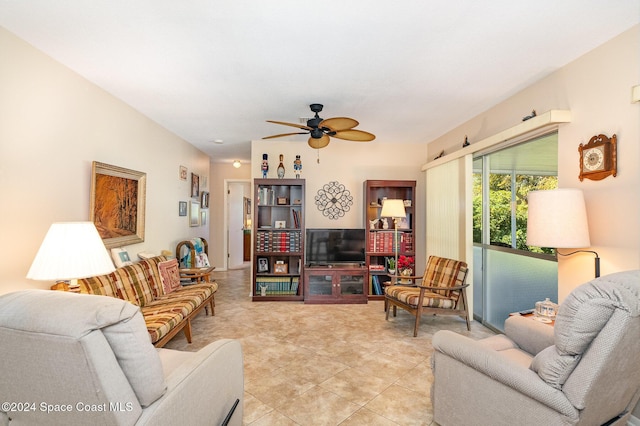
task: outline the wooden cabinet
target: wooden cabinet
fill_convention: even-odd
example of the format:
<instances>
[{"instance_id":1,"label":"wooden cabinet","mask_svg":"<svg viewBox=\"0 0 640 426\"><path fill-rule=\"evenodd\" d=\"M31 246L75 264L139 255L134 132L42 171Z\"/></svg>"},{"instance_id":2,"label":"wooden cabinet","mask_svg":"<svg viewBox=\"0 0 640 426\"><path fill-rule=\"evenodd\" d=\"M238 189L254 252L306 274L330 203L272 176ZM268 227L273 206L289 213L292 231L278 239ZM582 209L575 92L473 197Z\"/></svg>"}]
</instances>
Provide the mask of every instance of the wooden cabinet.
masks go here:
<instances>
[{"instance_id":1,"label":"wooden cabinet","mask_svg":"<svg viewBox=\"0 0 640 426\"><path fill-rule=\"evenodd\" d=\"M366 180L364 184L364 223L367 228L367 236L365 258L365 263L369 274L368 291L369 299L383 299L382 291L383 283L390 280L390 275L387 265L387 258L395 258L396 236L393 219L387 219L388 228L384 229L381 214L383 199L400 199L404 201L406 217L398 221L397 237L398 255L402 255L415 257L415 231L416 181L398 180Z\"/></svg>"},{"instance_id":2,"label":"wooden cabinet","mask_svg":"<svg viewBox=\"0 0 640 426\"><path fill-rule=\"evenodd\" d=\"M305 287L305 303L327 304L352 303L367 303L367 269L359 266L347 267L339 266L341 267L309 267L305 269L304 277Z\"/></svg>"},{"instance_id":3,"label":"wooden cabinet","mask_svg":"<svg viewBox=\"0 0 640 426\"><path fill-rule=\"evenodd\" d=\"M254 240L252 281L253 285L253 301L303 301L304 257L304 207L305 185L304 179L254 179L254 211L253 232Z\"/></svg>"}]
</instances>

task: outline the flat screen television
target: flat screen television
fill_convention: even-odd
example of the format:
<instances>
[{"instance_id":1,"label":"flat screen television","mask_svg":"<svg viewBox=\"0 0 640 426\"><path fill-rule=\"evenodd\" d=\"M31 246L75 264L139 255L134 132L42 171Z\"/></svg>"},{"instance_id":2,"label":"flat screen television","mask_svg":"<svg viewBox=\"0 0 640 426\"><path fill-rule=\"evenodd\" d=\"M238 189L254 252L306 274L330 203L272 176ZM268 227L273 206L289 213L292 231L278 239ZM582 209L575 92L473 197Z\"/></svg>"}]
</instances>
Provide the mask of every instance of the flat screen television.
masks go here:
<instances>
[{"instance_id":1,"label":"flat screen television","mask_svg":"<svg viewBox=\"0 0 640 426\"><path fill-rule=\"evenodd\" d=\"M305 245L305 265L310 266L315 266L350 263L365 263L365 245L366 233L365 229L327 229L311 228L306 230Z\"/></svg>"}]
</instances>

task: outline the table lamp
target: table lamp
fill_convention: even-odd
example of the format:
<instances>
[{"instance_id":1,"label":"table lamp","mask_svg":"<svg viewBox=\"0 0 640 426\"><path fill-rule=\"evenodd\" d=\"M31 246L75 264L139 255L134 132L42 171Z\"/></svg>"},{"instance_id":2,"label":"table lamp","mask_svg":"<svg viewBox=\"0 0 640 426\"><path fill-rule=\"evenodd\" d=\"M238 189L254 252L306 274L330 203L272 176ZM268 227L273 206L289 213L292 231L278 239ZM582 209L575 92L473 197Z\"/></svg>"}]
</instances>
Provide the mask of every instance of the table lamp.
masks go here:
<instances>
[{"instance_id":1,"label":"table lamp","mask_svg":"<svg viewBox=\"0 0 640 426\"><path fill-rule=\"evenodd\" d=\"M529 192L528 199L527 245L541 247L555 248L558 255L567 256L582 252L595 254L595 277L600 277L600 259L597 252L588 250L578 250L564 254L559 252L557 248L580 248L590 246L587 216L583 193L580 189L555 189Z\"/></svg>"},{"instance_id":2,"label":"table lamp","mask_svg":"<svg viewBox=\"0 0 640 426\"><path fill-rule=\"evenodd\" d=\"M382 202L382 209L380 215L382 217L390 217L394 219L395 236L394 243L395 261L396 269L398 265L398 219L405 218L406 216L406 212L404 206L404 201L401 199L384 199Z\"/></svg>"},{"instance_id":3,"label":"table lamp","mask_svg":"<svg viewBox=\"0 0 640 426\"><path fill-rule=\"evenodd\" d=\"M49 229L27 274L27 278L35 280L55 280L56 284L50 288L56 290L68 290L70 280L106 274L114 271L115 267L94 224L90 222L65 222L63 223L53 223Z\"/></svg>"}]
</instances>

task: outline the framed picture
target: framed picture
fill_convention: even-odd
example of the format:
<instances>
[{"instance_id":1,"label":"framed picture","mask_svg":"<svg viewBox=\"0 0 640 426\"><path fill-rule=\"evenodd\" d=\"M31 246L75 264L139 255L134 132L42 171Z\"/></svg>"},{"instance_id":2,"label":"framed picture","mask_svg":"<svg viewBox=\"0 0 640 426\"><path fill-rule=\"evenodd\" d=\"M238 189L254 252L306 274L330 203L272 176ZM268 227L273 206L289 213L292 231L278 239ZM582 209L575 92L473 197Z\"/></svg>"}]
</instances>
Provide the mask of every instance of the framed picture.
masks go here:
<instances>
[{"instance_id":1,"label":"framed picture","mask_svg":"<svg viewBox=\"0 0 640 426\"><path fill-rule=\"evenodd\" d=\"M190 203L189 219L191 227L195 227L200 226L200 205L198 201L193 201L193 199Z\"/></svg>"},{"instance_id":2,"label":"framed picture","mask_svg":"<svg viewBox=\"0 0 640 426\"><path fill-rule=\"evenodd\" d=\"M286 221L282 220L283 221L275 221L275 228L278 229L282 229L286 228Z\"/></svg>"},{"instance_id":3,"label":"framed picture","mask_svg":"<svg viewBox=\"0 0 640 426\"><path fill-rule=\"evenodd\" d=\"M202 191L201 194L201 208L204 209L208 208L209 206L209 192L205 191Z\"/></svg>"},{"instance_id":4,"label":"framed picture","mask_svg":"<svg viewBox=\"0 0 640 426\"><path fill-rule=\"evenodd\" d=\"M287 274L288 272L288 265L284 263L278 263L278 262L274 264L274 273L277 274Z\"/></svg>"},{"instance_id":5,"label":"framed picture","mask_svg":"<svg viewBox=\"0 0 640 426\"><path fill-rule=\"evenodd\" d=\"M205 210L201 210L200 214L201 216L201 226L203 226L207 225L207 211Z\"/></svg>"},{"instance_id":6,"label":"framed picture","mask_svg":"<svg viewBox=\"0 0 640 426\"><path fill-rule=\"evenodd\" d=\"M127 250L123 248L112 248L111 251L112 258L117 268L125 266L133 265Z\"/></svg>"},{"instance_id":7,"label":"framed picture","mask_svg":"<svg viewBox=\"0 0 640 426\"><path fill-rule=\"evenodd\" d=\"M186 181L187 179L187 168L184 166L179 166L179 176L180 180Z\"/></svg>"},{"instance_id":8,"label":"framed picture","mask_svg":"<svg viewBox=\"0 0 640 426\"><path fill-rule=\"evenodd\" d=\"M199 197L200 192L199 191L199 176L193 173L191 173L191 196L192 198Z\"/></svg>"},{"instance_id":9,"label":"framed picture","mask_svg":"<svg viewBox=\"0 0 640 426\"><path fill-rule=\"evenodd\" d=\"M277 205L287 205L288 203L288 201L286 197L278 197L277 200Z\"/></svg>"},{"instance_id":10,"label":"framed picture","mask_svg":"<svg viewBox=\"0 0 640 426\"><path fill-rule=\"evenodd\" d=\"M95 225L104 243L107 248L118 247L143 242L145 234L145 208L146 186L146 173L94 161L92 165L92 175L90 197L90 219Z\"/></svg>"},{"instance_id":11,"label":"framed picture","mask_svg":"<svg viewBox=\"0 0 640 426\"><path fill-rule=\"evenodd\" d=\"M259 257L257 260L258 263L257 268L257 272L262 273L268 273L269 271L269 266L268 259L263 257Z\"/></svg>"},{"instance_id":12,"label":"framed picture","mask_svg":"<svg viewBox=\"0 0 640 426\"><path fill-rule=\"evenodd\" d=\"M185 201L180 201L179 204L179 216L187 216L187 202Z\"/></svg>"}]
</instances>

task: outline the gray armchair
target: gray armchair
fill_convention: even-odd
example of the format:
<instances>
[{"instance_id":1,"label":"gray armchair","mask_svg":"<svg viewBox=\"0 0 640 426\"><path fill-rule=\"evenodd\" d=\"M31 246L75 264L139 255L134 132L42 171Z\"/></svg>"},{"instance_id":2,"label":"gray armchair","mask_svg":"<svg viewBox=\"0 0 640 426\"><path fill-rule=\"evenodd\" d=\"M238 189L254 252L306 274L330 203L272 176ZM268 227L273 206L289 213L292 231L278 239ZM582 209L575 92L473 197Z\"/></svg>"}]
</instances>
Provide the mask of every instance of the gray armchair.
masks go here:
<instances>
[{"instance_id":1,"label":"gray armchair","mask_svg":"<svg viewBox=\"0 0 640 426\"><path fill-rule=\"evenodd\" d=\"M554 327L520 316L510 317L505 323L505 333L477 341L449 331L439 331L434 335L432 365L434 380L431 391L435 422L442 426L470 424L479 425L603 425L625 425L640 396L640 271L627 271L598 278L575 289L560 306Z\"/></svg>"},{"instance_id":2,"label":"gray armchair","mask_svg":"<svg viewBox=\"0 0 640 426\"><path fill-rule=\"evenodd\" d=\"M221 425L230 412L229 425L241 425L243 410L243 363L241 346L236 340L218 340L195 353L153 348L139 307L117 298L43 290L24 290L0 296L0 393L3 403L0 409L0 425L14 424L81 425L97 424L106 425Z\"/></svg>"}]
</instances>

